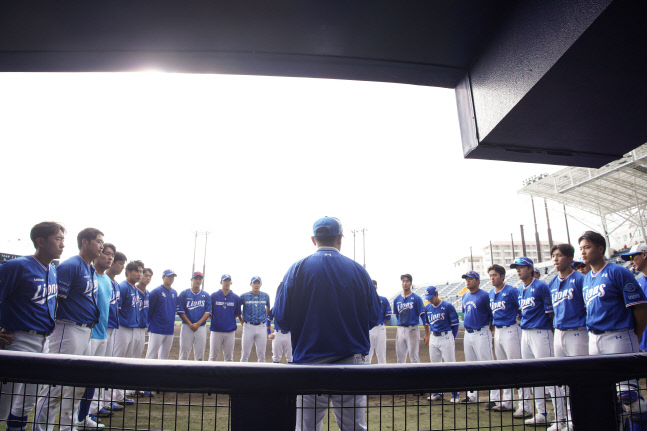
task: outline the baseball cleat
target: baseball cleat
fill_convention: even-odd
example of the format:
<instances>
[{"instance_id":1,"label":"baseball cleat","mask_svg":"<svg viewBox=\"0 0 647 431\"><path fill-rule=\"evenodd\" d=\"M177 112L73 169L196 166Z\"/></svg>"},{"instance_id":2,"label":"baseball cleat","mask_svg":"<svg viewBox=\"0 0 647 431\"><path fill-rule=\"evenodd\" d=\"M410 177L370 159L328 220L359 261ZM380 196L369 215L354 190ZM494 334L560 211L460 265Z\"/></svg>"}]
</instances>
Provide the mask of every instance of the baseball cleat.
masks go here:
<instances>
[{"instance_id":1,"label":"baseball cleat","mask_svg":"<svg viewBox=\"0 0 647 431\"><path fill-rule=\"evenodd\" d=\"M442 399L443 397L443 395L438 393L434 393L429 397L426 398L430 401L437 401Z\"/></svg>"},{"instance_id":2,"label":"baseball cleat","mask_svg":"<svg viewBox=\"0 0 647 431\"><path fill-rule=\"evenodd\" d=\"M466 398L460 399L459 403L475 403L477 402L472 400L468 397L464 397Z\"/></svg>"},{"instance_id":3,"label":"baseball cleat","mask_svg":"<svg viewBox=\"0 0 647 431\"><path fill-rule=\"evenodd\" d=\"M460 401L459 397L452 397L450 401L452 403L460 403Z\"/></svg>"},{"instance_id":4,"label":"baseball cleat","mask_svg":"<svg viewBox=\"0 0 647 431\"><path fill-rule=\"evenodd\" d=\"M123 398L125 399L121 402L126 405L131 405L135 404L135 401L133 399L125 398Z\"/></svg>"},{"instance_id":5,"label":"baseball cleat","mask_svg":"<svg viewBox=\"0 0 647 431\"><path fill-rule=\"evenodd\" d=\"M552 424L546 431L559 431L568 430L569 428L567 423L563 422L556 422Z\"/></svg>"},{"instance_id":6,"label":"baseball cleat","mask_svg":"<svg viewBox=\"0 0 647 431\"><path fill-rule=\"evenodd\" d=\"M527 425L531 426L540 425L545 425L543 426L550 424L550 420L548 419L547 414L543 413L545 414L537 414L533 417L528 419L524 422L526 426Z\"/></svg>"},{"instance_id":7,"label":"baseball cleat","mask_svg":"<svg viewBox=\"0 0 647 431\"><path fill-rule=\"evenodd\" d=\"M105 408L108 410L115 411L119 411L124 409L125 408L121 405L115 402L114 402Z\"/></svg>"},{"instance_id":8,"label":"baseball cleat","mask_svg":"<svg viewBox=\"0 0 647 431\"><path fill-rule=\"evenodd\" d=\"M500 403L493 407L492 408L493 411L510 411L512 410L512 406L506 403Z\"/></svg>"},{"instance_id":9,"label":"baseball cleat","mask_svg":"<svg viewBox=\"0 0 647 431\"><path fill-rule=\"evenodd\" d=\"M113 413L112 412L105 409L106 408L101 408L97 413L97 417L108 417L113 415Z\"/></svg>"},{"instance_id":10,"label":"baseball cleat","mask_svg":"<svg viewBox=\"0 0 647 431\"><path fill-rule=\"evenodd\" d=\"M497 406L497 403L492 401L490 401L485 405L485 409L489 410L492 409Z\"/></svg>"},{"instance_id":11,"label":"baseball cleat","mask_svg":"<svg viewBox=\"0 0 647 431\"><path fill-rule=\"evenodd\" d=\"M528 411L523 410L523 408L519 408L513 413L513 417L519 419L532 417L533 415L533 413Z\"/></svg>"},{"instance_id":12,"label":"baseball cleat","mask_svg":"<svg viewBox=\"0 0 647 431\"><path fill-rule=\"evenodd\" d=\"M154 396L152 392L150 391L137 391L137 396L147 396L149 397Z\"/></svg>"},{"instance_id":13,"label":"baseball cleat","mask_svg":"<svg viewBox=\"0 0 647 431\"><path fill-rule=\"evenodd\" d=\"M103 428L106 426L93 421L89 416L85 416L87 417L81 422L75 425L75 429L76 428L80 430L93 429Z\"/></svg>"}]
</instances>

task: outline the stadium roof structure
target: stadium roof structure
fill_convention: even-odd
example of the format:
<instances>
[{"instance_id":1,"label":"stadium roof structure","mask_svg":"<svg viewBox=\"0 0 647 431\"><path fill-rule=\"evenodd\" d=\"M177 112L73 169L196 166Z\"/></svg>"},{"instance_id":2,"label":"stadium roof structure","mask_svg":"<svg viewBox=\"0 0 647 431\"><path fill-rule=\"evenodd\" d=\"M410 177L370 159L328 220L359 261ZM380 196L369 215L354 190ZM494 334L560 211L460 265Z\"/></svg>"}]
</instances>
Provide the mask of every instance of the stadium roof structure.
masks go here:
<instances>
[{"instance_id":1,"label":"stadium roof structure","mask_svg":"<svg viewBox=\"0 0 647 431\"><path fill-rule=\"evenodd\" d=\"M544 175L528 180L526 185L517 193L546 199L590 213L601 217L604 230L607 230L606 224L607 216L618 216L621 222L616 229L626 222L630 222L642 227L644 236L644 210L647 205L647 144L643 144L623 157L598 169L575 167L568 167L550 175Z\"/></svg>"},{"instance_id":2,"label":"stadium roof structure","mask_svg":"<svg viewBox=\"0 0 647 431\"><path fill-rule=\"evenodd\" d=\"M124 2L70 0L63 2L38 0L3 2L0 18L0 72L102 72L155 70L182 73L213 73L359 80L454 88L464 157L599 168L647 141L647 55L647 39L643 34L646 1L597 0L567 1L462 0L392 1L377 2L335 1L271 2L264 0L219 1L215 0L143 0Z\"/></svg>"}]
</instances>

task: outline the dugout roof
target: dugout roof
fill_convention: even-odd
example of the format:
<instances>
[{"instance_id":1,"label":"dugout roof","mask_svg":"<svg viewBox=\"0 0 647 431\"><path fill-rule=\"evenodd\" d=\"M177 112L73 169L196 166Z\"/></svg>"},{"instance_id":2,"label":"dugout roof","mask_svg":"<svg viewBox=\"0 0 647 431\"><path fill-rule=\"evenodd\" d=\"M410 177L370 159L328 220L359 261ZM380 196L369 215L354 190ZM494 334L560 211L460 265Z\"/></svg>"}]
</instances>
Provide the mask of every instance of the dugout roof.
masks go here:
<instances>
[{"instance_id":1,"label":"dugout roof","mask_svg":"<svg viewBox=\"0 0 647 431\"><path fill-rule=\"evenodd\" d=\"M518 193L544 198L583 210L596 215L604 215L617 214L640 206L644 207L647 203L647 143L619 159L598 169L575 167L569 167L532 182L521 189Z\"/></svg>"},{"instance_id":2,"label":"dugout roof","mask_svg":"<svg viewBox=\"0 0 647 431\"><path fill-rule=\"evenodd\" d=\"M643 33L647 2L614 0L547 1L488 0L362 1L170 0L94 1L80 0L4 1L0 7L0 72L72 72L160 70L171 72L240 74L360 80L455 88L464 157L595 167L600 167L647 141L647 55L647 40Z\"/></svg>"}]
</instances>

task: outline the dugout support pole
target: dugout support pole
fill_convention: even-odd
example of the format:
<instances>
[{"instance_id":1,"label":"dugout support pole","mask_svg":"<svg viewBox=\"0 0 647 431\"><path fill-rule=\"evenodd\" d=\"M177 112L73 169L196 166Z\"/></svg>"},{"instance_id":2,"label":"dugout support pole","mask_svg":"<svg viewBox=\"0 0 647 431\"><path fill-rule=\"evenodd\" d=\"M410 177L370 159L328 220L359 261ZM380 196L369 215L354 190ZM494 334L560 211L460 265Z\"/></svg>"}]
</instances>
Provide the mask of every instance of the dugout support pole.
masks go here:
<instances>
[{"instance_id":1,"label":"dugout support pole","mask_svg":"<svg viewBox=\"0 0 647 431\"><path fill-rule=\"evenodd\" d=\"M285 430L294 430L296 423L296 395L291 395L283 393L276 393L272 394L232 394L230 399L231 411L231 421L232 431L264 430L268 429Z\"/></svg>"},{"instance_id":2,"label":"dugout support pole","mask_svg":"<svg viewBox=\"0 0 647 431\"><path fill-rule=\"evenodd\" d=\"M595 384L571 385L569 399L571 406L571 413L574 426L576 430L618 430L618 417L616 391L616 384L604 384Z\"/></svg>"}]
</instances>

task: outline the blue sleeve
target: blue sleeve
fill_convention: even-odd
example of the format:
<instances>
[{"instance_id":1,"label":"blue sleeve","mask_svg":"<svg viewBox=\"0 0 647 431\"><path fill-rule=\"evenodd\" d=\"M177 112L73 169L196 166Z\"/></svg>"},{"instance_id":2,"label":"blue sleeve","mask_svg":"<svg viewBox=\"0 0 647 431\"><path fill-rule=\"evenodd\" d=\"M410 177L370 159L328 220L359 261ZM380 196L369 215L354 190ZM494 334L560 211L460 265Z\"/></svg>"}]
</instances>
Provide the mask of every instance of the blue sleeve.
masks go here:
<instances>
[{"instance_id":1,"label":"blue sleeve","mask_svg":"<svg viewBox=\"0 0 647 431\"><path fill-rule=\"evenodd\" d=\"M66 262L58 267L57 272L58 294L57 296L65 299L68 295L71 287L72 280L76 277L78 268L76 265L72 265Z\"/></svg>"},{"instance_id":2,"label":"blue sleeve","mask_svg":"<svg viewBox=\"0 0 647 431\"><path fill-rule=\"evenodd\" d=\"M422 299L418 296L416 300L416 304L418 308L418 316L423 315L421 314L425 313L424 306Z\"/></svg>"},{"instance_id":3,"label":"blue sleeve","mask_svg":"<svg viewBox=\"0 0 647 431\"><path fill-rule=\"evenodd\" d=\"M552 299L550 293L550 291L547 285L542 285L542 287L541 296L544 303L544 307L545 313L549 313L553 312Z\"/></svg>"},{"instance_id":4,"label":"blue sleeve","mask_svg":"<svg viewBox=\"0 0 647 431\"><path fill-rule=\"evenodd\" d=\"M367 295L367 304L369 308L369 329L377 326L382 319L382 312L381 301L377 293L371 278L369 274L364 269L365 276L364 285L365 291Z\"/></svg>"},{"instance_id":5,"label":"blue sleeve","mask_svg":"<svg viewBox=\"0 0 647 431\"><path fill-rule=\"evenodd\" d=\"M23 273L22 265L13 264L9 262L0 265L0 304L17 288Z\"/></svg>"},{"instance_id":6,"label":"blue sleeve","mask_svg":"<svg viewBox=\"0 0 647 431\"><path fill-rule=\"evenodd\" d=\"M275 322L281 328L287 331L291 330L290 329L290 322L288 313L290 302L289 304L290 299L287 294L284 282L282 282L277 289L273 311ZM284 279L287 277L287 273Z\"/></svg>"},{"instance_id":7,"label":"blue sleeve","mask_svg":"<svg viewBox=\"0 0 647 431\"><path fill-rule=\"evenodd\" d=\"M452 328L452 333L454 338L456 338L459 328L459 326L458 325L454 325L450 328Z\"/></svg>"},{"instance_id":8,"label":"blue sleeve","mask_svg":"<svg viewBox=\"0 0 647 431\"><path fill-rule=\"evenodd\" d=\"M239 296L236 301L235 314L235 316L242 316L241 307L241 299Z\"/></svg>"},{"instance_id":9,"label":"blue sleeve","mask_svg":"<svg viewBox=\"0 0 647 431\"><path fill-rule=\"evenodd\" d=\"M493 315L492 310L490 306L489 296L488 294L485 298L484 296L484 306L486 309L488 313L488 318L489 324L492 324L493 319Z\"/></svg>"},{"instance_id":10,"label":"blue sleeve","mask_svg":"<svg viewBox=\"0 0 647 431\"><path fill-rule=\"evenodd\" d=\"M397 298L395 298L393 304L393 316L394 314L397 318L399 315L399 311L397 305Z\"/></svg>"},{"instance_id":11,"label":"blue sleeve","mask_svg":"<svg viewBox=\"0 0 647 431\"><path fill-rule=\"evenodd\" d=\"M392 315L392 310L389 302L387 299L386 304L386 310L385 317Z\"/></svg>"},{"instance_id":12,"label":"blue sleeve","mask_svg":"<svg viewBox=\"0 0 647 431\"><path fill-rule=\"evenodd\" d=\"M642 303L647 302L647 299L643 290L638 282L630 271L620 266L619 273L616 277L614 273L614 275L621 287L626 307L628 307Z\"/></svg>"},{"instance_id":13,"label":"blue sleeve","mask_svg":"<svg viewBox=\"0 0 647 431\"><path fill-rule=\"evenodd\" d=\"M184 307L184 299L182 295L184 294L184 290L181 294L177 295L176 300L176 311L177 315L186 314L186 311Z\"/></svg>"},{"instance_id":14,"label":"blue sleeve","mask_svg":"<svg viewBox=\"0 0 647 431\"><path fill-rule=\"evenodd\" d=\"M205 302L205 313L213 314L212 313L212 301L210 295L207 294L207 296Z\"/></svg>"},{"instance_id":15,"label":"blue sleeve","mask_svg":"<svg viewBox=\"0 0 647 431\"><path fill-rule=\"evenodd\" d=\"M114 287L117 299L117 305L118 309L121 309L123 302L122 297L121 290L119 286L115 281L114 283Z\"/></svg>"},{"instance_id":16,"label":"blue sleeve","mask_svg":"<svg viewBox=\"0 0 647 431\"><path fill-rule=\"evenodd\" d=\"M152 314L153 316L153 312L156 308L157 304L157 290L155 290L150 294L149 299L149 306L147 316L147 324L150 325L151 319ZM143 301L142 299L142 305L145 299L145 296Z\"/></svg>"},{"instance_id":17,"label":"blue sleeve","mask_svg":"<svg viewBox=\"0 0 647 431\"><path fill-rule=\"evenodd\" d=\"M457 329L459 325L459 318L454 306L450 303L447 310L448 312L450 324L453 328L455 325ZM454 328L451 329L454 330Z\"/></svg>"},{"instance_id":18,"label":"blue sleeve","mask_svg":"<svg viewBox=\"0 0 647 431\"><path fill-rule=\"evenodd\" d=\"M270 298L268 294L266 294L266 306L268 310L271 309L270 304Z\"/></svg>"}]
</instances>

